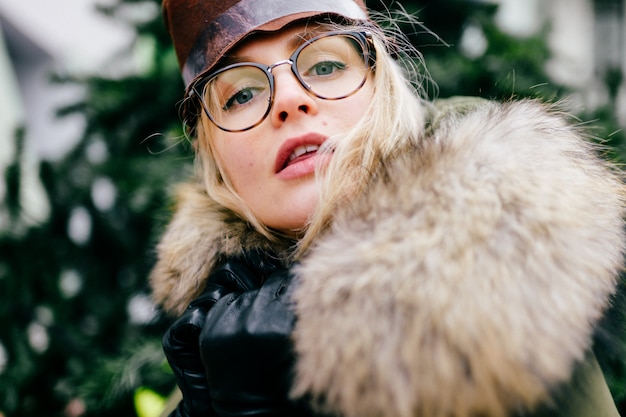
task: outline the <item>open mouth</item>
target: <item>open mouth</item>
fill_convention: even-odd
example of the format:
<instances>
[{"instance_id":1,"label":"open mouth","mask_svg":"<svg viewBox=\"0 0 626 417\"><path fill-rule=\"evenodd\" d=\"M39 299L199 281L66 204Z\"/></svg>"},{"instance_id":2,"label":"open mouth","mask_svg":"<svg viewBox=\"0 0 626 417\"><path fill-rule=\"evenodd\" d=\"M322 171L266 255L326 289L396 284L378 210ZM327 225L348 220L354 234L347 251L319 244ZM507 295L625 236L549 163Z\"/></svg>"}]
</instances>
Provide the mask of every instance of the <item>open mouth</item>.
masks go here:
<instances>
[{"instance_id":1,"label":"open mouth","mask_svg":"<svg viewBox=\"0 0 626 417\"><path fill-rule=\"evenodd\" d=\"M283 169L293 163L296 163L302 160L307 159L313 156L318 152L319 146L312 144L301 146L294 149L287 159L283 168Z\"/></svg>"},{"instance_id":2,"label":"open mouth","mask_svg":"<svg viewBox=\"0 0 626 417\"><path fill-rule=\"evenodd\" d=\"M313 158L320 155L320 149L326 140L326 136L315 133L310 133L304 135L286 140L281 147L277 155L275 163L275 172L280 173L288 168L292 169L300 166L304 161L308 165L313 165ZM304 169L304 167L298 168L298 171ZM310 159L312 161L306 161Z\"/></svg>"}]
</instances>

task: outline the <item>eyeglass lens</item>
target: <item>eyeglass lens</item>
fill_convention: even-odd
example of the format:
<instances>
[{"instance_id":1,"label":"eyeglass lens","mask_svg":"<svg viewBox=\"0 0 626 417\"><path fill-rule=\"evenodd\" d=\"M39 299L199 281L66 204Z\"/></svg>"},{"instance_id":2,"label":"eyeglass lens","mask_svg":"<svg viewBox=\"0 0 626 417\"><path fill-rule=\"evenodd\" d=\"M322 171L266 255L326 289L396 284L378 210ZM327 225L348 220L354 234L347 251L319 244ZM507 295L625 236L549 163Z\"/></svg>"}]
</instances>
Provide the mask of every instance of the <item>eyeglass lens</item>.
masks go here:
<instances>
[{"instance_id":1,"label":"eyeglass lens","mask_svg":"<svg viewBox=\"0 0 626 417\"><path fill-rule=\"evenodd\" d=\"M304 44L291 58L294 62L292 69L303 87L318 97L324 99L341 99L353 94L363 85L367 76L368 66L362 44L356 37L348 34L337 34L317 38ZM205 107L212 121L223 130L232 131L246 130L259 124L268 114L272 103L274 91L272 67L259 64L241 63L217 73L206 83L203 94Z\"/></svg>"}]
</instances>

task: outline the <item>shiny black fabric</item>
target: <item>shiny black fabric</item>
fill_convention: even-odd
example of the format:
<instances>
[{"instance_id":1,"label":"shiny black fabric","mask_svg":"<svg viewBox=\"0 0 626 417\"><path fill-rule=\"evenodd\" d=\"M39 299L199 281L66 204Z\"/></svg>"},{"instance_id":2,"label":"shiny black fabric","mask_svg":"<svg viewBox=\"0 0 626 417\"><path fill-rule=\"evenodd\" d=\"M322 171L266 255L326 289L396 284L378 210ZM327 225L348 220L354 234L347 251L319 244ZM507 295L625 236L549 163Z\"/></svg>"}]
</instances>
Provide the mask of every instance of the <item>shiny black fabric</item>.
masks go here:
<instances>
[{"instance_id":1,"label":"shiny black fabric","mask_svg":"<svg viewBox=\"0 0 626 417\"><path fill-rule=\"evenodd\" d=\"M226 260L210 276L205 290L202 295L192 302L187 310L168 330L163 340L164 349L184 398L170 417L216 416L223 417L250 416L288 416L309 414L301 406L293 403L287 398L291 383L294 355L290 336L296 319L289 305L290 288L293 284L293 276L270 258L254 253L239 258Z\"/></svg>"}]
</instances>

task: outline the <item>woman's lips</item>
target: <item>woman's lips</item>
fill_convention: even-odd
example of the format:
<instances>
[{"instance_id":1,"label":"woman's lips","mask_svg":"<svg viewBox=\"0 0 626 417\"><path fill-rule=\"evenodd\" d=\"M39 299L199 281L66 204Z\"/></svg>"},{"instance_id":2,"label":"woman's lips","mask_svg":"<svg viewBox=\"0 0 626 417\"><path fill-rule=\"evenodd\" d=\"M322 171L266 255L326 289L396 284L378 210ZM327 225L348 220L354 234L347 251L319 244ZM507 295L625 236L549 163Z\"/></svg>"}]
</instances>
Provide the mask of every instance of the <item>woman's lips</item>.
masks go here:
<instances>
[{"instance_id":1,"label":"woman's lips","mask_svg":"<svg viewBox=\"0 0 626 417\"><path fill-rule=\"evenodd\" d=\"M286 164L287 166L297 159L303 157L310 157L312 153L316 153L320 146L311 144L309 145L304 145L300 146L293 150L292 154L288 158Z\"/></svg>"},{"instance_id":2,"label":"woman's lips","mask_svg":"<svg viewBox=\"0 0 626 417\"><path fill-rule=\"evenodd\" d=\"M325 153L321 154L317 152L328 137L315 133L310 133L305 135L286 140L281 147L278 152L275 165L275 171L278 177L282 179L291 179L309 175L313 173L320 162L320 158L330 157L330 154Z\"/></svg>"}]
</instances>

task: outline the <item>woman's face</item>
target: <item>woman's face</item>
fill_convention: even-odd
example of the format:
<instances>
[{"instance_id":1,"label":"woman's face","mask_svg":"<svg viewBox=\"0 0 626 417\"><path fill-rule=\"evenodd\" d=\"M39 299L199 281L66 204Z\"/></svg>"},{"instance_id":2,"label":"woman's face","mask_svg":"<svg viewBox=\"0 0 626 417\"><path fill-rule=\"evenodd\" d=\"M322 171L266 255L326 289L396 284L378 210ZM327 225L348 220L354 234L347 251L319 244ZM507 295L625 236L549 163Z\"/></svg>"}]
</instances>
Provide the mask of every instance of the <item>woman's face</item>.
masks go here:
<instances>
[{"instance_id":1,"label":"woman's face","mask_svg":"<svg viewBox=\"0 0 626 417\"><path fill-rule=\"evenodd\" d=\"M333 155L316 153L316 149L330 137L350 130L363 116L372 97L372 84L369 80L355 93L347 98L336 100L320 99L309 93L301 86L288 65L279 65L272 70L275 81L275 93L273 105L267 117L257 127L241 132L228 132L212 128L211 142L217 162L228 177L238 193L247 203L256 217L266 226L290 234L302 228L318 203L318 184L314 178L316 165L324 166ZM297 47L295 40L300 38L305 26L295 26L281 31L252 38L233 51L237 61L257 62L269 65L288 59Z\"/></svg>"}]
</instances>

